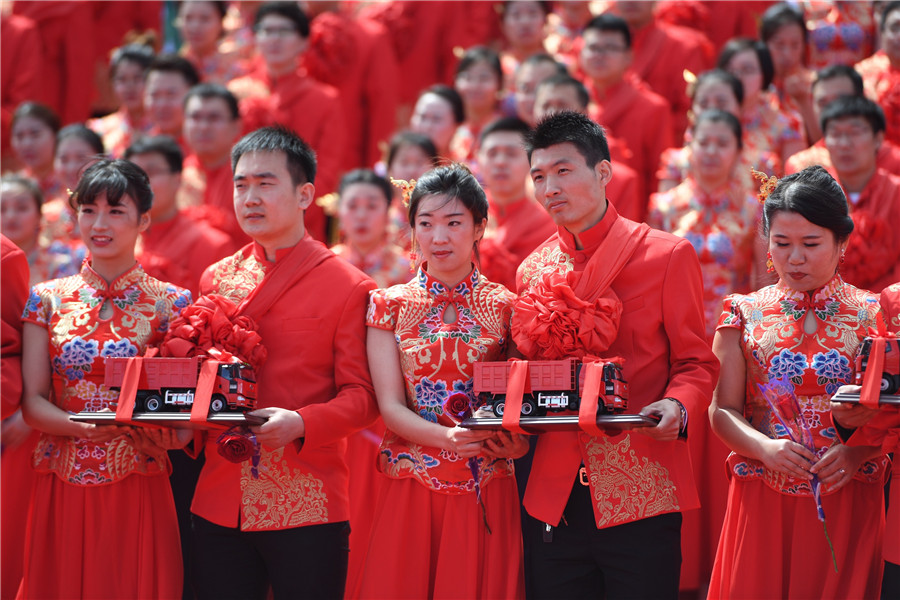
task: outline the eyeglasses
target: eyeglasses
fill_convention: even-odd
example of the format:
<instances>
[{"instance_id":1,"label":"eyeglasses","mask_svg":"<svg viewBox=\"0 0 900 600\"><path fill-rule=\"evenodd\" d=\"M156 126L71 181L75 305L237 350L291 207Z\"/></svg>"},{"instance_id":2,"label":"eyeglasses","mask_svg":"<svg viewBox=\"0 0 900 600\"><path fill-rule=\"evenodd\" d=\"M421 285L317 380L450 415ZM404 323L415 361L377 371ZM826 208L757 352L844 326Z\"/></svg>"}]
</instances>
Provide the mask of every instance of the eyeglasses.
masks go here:
<instances>
[{"instance_id":1,"label":"eyeglasses","mask_svg":"<svg viewBox=\"0 0 900 600\"><path fill-rule=\"evenodd\" d=\"M297 34L296 29L288 27L259 27L254 30L258 38L286 38Z\"/></svg>"},{"instance_id":2,"label":"eyeglasses","mask_svg":"<svg viewBox=\"0 0 900 600\"><path fill-rule=\"evenodd\" d=\"M608 55L620 53L623 53L629 49L623 46L605 45L589 45L585 48L590 52L599 55Z\"/></svg>"},{"instance_id":3,"label":"eyeglasses","mask_svg":"<svg viewBox=\"0 0 900 600\"><path fill-rule=\"evenodd\" d=\"M199 124L206 123L214 126L233 121L229 117L219 114L188 113L184 116L188 121Z\"/></svg>"},{"instance_id":4,"label":"eyeglasses","mask_svg":"<svg viewBox=\"0 0 900 600\"><path fill-rule=\"evenodd\" d=\"M845 139L849 141L856 141L861 140L874 134L871 128L861 127L853 127L842 130L827 129L825 133L825 139L830 142L834 143Z\"/></svg>"}]
</instances>

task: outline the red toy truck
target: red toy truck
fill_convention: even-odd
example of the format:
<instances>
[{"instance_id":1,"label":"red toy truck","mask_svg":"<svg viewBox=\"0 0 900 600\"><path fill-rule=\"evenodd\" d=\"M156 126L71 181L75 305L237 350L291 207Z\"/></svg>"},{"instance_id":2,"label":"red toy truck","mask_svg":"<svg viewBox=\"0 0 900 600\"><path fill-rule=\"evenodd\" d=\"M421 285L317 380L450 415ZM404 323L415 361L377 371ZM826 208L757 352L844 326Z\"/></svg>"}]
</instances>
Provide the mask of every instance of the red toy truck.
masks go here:
<instances>
[{"instance_id":1,"label":"red toy truck","mask_svg":"<svg viewBox=\"0 0 900 600\"><path fill-rule=\"evenodd\" d=\"M887 337L885 341L884 360L881 377L880 390L882 394L896 394L900 389L900 339ZM856 359L856 385L862 385L864 374L867 368L873 341L873 337L865 337L860 347Z\"/></svg>"},{"instance_id":2,"label":"red toy truck","mask_svg":"<svg viewBox=\"0 0 900 600\"><path fill-rule=\"evenodd\" d=\"M584 378L583 363L575 358L556 361L530 361L528 365L532 391L523 395L521 411L523 416L544 415L549 411L557 412L578 410ZM505 409L508 378L511 363L507 361L499 362L480 362L475 364L473 390L480 403L491 408L495 416L502 417ZM624 412L627 408L628 385L623 379L620 365L613 362L603 362L602 381L598 403L598 414Z\"/></svg>"},{"instance_id":3,"label":"red toy truck","mask_svg":"<svg viewBox=\"0 0 900 600\"><path fill-rule=\"evenodd\" d=\"M185 408L189 410L193 403L201 365L205 358L197 356L190 358L143 358L142 369L135 401L135 411L157 412L165 409L179 411ZM210 402L211 412L217 413L227 409L234 411L249 411L256 407L256 383L255 372L251 366L243 363L220 363L218 368ZM112 390L120 390L129 358L108 357L106 361L105 385Z\"/></svg>"}]
</instances>

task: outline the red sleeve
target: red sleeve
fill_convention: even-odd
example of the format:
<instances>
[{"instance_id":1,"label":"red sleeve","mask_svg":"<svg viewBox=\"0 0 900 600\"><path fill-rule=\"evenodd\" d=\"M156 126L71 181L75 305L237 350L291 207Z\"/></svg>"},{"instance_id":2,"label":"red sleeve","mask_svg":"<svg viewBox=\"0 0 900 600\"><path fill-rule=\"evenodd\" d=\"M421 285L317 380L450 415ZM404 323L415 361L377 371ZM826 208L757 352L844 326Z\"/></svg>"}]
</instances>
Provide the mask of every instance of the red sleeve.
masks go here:
<instances>
[{"instance_id":1,"label":"red sleeve","mask_svg":"<svg viewBox=\"0 0 900 600\"><path fill-rule=\"evenodd\" d=\"M670 347L670 360L669 379L664 396L678 399L693 414L708 407L718 377L719 363L710 348L706 333L703 305L703 290L701 272L696 252L688 241L680 240L672 252L663 282L663 321Z\"/></svg>"},{"instance_id":2,"label":"red sleeve","mask_svg":"<svg viewBox=\"0 0 900 600\"><path fill-rule=\"evenodd\" d=\"M0 239L0 269L3 275L3 283L0 287L0 315L3 319L0 323L0 376L0 393L2 393L2 412L0 418L5 419L18 409L21 401L22 387L21 358L21 349L22 316L29 290L29 269L25 253L3 235Z\"/></svg>"},{"instance_id":3,"label":"red sleeve","mask_svg":"<svg viewBox=\"0 0 900 600\"><path fill-rule=\"evenodd\" d=\"M310 404L298 410L306 425L303 448L315 448L340 440L352 432L367 426L379 416L371 380L368 369L365 320L369 291L375 289L375 283L371 280L364 280L357 284L343 305L334 341L335 386L338 394L327 402Z\"/></svg>"}]
</instances>

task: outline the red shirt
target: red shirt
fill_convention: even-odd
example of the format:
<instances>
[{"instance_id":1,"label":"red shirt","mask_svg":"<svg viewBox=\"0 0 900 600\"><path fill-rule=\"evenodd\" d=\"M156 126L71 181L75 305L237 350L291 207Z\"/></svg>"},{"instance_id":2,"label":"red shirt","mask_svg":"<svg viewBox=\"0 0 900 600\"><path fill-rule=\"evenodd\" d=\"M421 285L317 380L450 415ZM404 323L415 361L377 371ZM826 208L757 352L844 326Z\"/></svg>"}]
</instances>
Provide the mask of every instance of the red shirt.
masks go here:
<instances>
[{"instance_id":1,"label":"red shirt","mask_svg":"<svg viewBox=\"0 0 900 600\"><path fill-rule=\"evenodd\" d=\"M785 173L790 174L798 172L809 166L820 165L827 169L836 177L836 173L831 162L830 154L825 146L824 137L812 146L792 155L785 164ZM881 145L876 155L876 161L877 167L891 173L900 173L900 147L892 142L885 140Z\"/></svg>"},{"instance_id":2,"label":"red shirt","mask_svg":"<svg viewBox=\"0 0 900 600\"><path fill-rule=\"evenodd\" d=\"M20 404L23 384L21 371L22 333L22 315L29 291L29 270L26 256L23 251L5 236L0 235L0 268L3 274L3 284L0 288L0 351L2 355L0 362L0 393L2 393L2 418L5 419L17 410Z\"/></svg>"},{"instance_id":3,"label":"red shirt","mask_svg":"<svg viewBox=\"0 0 900 600\"><path fill-rule=\"evenodd\" d=\"M257 286L267 284L266 276L282 259L299 263L307 253L324 252L328 256L282 293L256 324L269 355L257 374L259 407L280 407L297 411L304 418L306 433L299 452L294 443L275 450L262 447L258 479L252 477L250 461L235 465L217 454L214 434L206 440L206 461L199 478L191 510L199 516L220 525L254 531L273 530L348 520L349 516L347 465L345 459L346 435L373 422L378 415L367 365L365 317L369 291L375 288L374 282L307 235L293 248L278 250L275 263L266 259L262 247L254 243L208 268L201 282L201 292L222 294L239 303Z\"/></svg>"},{"instance_id":4,"label":"red shirt","mask_svg":"<svg viewBox=\"0 0 900 600\"><path fill-rule=\"evenodd\" d=\"M236 248L249 242L250 238L241 228L235 213L233 201L233 179L230 161L227 160L217 167L209 168L202 164L196 155L192 154L185 159L182 174L182 184L179 190L178 203L180 207L187 208L193 217L206 223L230 236Z\"/></svg>"},{"instance_id":5,"label":"red shirt","mask_svg":"<svg viewBox=\"0 0 900 600\"><path fill-rule=\"evenodd\" d=\"M610 286L622 303L623 310L615 341L608 347L608 355L624 358L623 374L630 388L628 413L637 413L645 406L665 397L675 397L689 410L690 420L703 419L718 375L718 363L706 339L702 303L702 285L698 258L690 243L667 233L651 229ZM699 507L687 445L684 441L660 442L639 434L626 433L616 437L594 437L582 432L551 432L539 437L524 506L532 516L552 525L559 523L580 464L585 464L592 485L602 477L590 477L591 473L613 468L622 472L622 477L604 477L604 490L593 489L593 497L604 499L593 507L599 528L625 523L665 513L682 511ZM599 223L579 236L585 249L577 250L574 237L564 228L530 255L518 270L520 294L536 283L543 273L581 271L620 217L612 203ZM565 456L549 457L545 455L555 447L565 446ZM640 502L626 502L640 488ZM531 505L527 499L531 495L540 501ZM568 483L556 486L554 482L564 480Z\"/></svg>"}]
</instances>

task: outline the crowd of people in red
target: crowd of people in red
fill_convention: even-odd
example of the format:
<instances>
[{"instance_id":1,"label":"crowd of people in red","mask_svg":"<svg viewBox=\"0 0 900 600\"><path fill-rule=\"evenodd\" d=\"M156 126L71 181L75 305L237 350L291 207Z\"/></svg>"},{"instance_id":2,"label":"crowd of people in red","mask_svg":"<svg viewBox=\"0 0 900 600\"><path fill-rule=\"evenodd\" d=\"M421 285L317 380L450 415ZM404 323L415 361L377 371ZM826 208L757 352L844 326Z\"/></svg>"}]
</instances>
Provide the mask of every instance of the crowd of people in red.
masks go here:
<instances>
[{"instance_id":1,"label":"crowd of people in red","mask_svg":"<svg viewBox=\"0 0 900 600\"><path fill-rule=\"evenodd\" d=\"M269 589L278 597L676 597L895 597L900 594L900 501L891 502L885 530L885 483L900 491L900 471L887 458L897 440L896 412L849 409L828 402L840 385L852 383L856 347L877 326L900 334L900 2L663 0L651 1L182 1L17 0L0 4L1 224L3 239L2 597L264 597ZM253 322L268 355L258 372L263 425L252 427L256 459L235 465L220 456L216 435L70 422L66 413L115 408L117 394L103 385L104 357L137 356L164 345L171 324L197 320L198 305ZM476 431L459 427L474 406L473 363L490 360L592 358L622 357L633 411L660 416L659 426L618 436L572 432ZM812 433L799 444L767 401L766 385L787 382ZM752 169L780 178L763 193Z\"/></svg>"}]
</instances>

